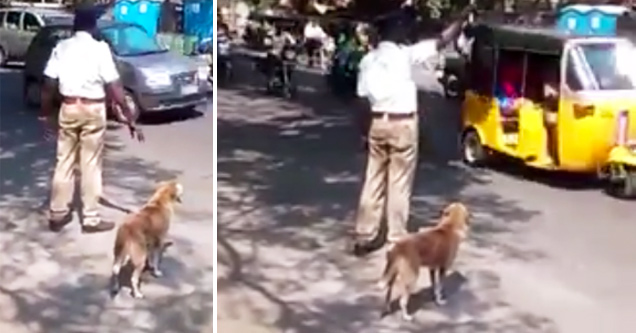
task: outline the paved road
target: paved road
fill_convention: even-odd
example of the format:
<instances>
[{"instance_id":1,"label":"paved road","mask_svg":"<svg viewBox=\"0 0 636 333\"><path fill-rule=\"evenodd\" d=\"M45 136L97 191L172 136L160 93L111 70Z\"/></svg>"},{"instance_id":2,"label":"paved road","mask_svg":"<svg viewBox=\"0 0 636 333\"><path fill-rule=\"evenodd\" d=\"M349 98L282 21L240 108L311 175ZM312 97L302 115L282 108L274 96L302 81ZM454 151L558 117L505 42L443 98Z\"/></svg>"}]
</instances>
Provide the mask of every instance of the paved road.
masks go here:
<instances>
[{"instance_id":1,"label":"paved road","mask_svg":"<svg viewBox=\"0 0 636 333\"><path fill-rule=\"evenodd\" d=\"M143 286L147 299L135 302L125 290L114 302L108 298L106 286L109 273L114 232L92 235L81 235L78 223L70 225L62 234L52 234L45 229L42 213L45 209L50 174L53 164L54 146L42 141L34 111L23 108L19 96L21 81L19 69L1 71L0 114L0 247L3 254L0 259L0 332L13 333L31 332L35 333L130 332L193 333L212 332L213 280L213 206L212 106L208 105L187 118L174 115L152 119L155 123L144 126L148 142L141 144L131 141L124 130L112 129L108 131L108 146L105 161L105 196L111 203L126 208L135 208L142 204L157 181L177 176L185 186L184 204L178 209L177 218L170 232L176 244L166 253L165 264L166 277L159 280L151 279ZM105 208L106 217L120 221L125 214L117 209Z\"/></svg>"},{"instance_id":2,"label":"paved road","mask_svg":"<svg viewBox=\"0 0 636 333\"><path fill-rule=\"evenodd\" d=\"M503 165L496 170L469 170L458 163L456 153L458 106L440 98L430 77L416 72L424 91L421 95L423 145L413 199L412 229L427 223L448 200L459 199L467 203L474 214L473 233L460 255L457 272L448 280L449 303L438 310L421 295L415 303L419 307L414 324L401 323L397 314L380 320L381 294L374 285L384 261L380 253L363 260L344 254L345 235L351 226L364 161L346 107L329 98L318 78L306 75L301 78L304 88L299 101L289 102L267 97L250 81L254 74L242 69L234 86L218 91L219 154L218 159L219 333L234 332L240 328L255 332L378 332L469 332L564 333L632 332L636 321L633 315L636 304L636 241L636 207L633 201L619 201L603 194L594 180L564 175L548 175ZM429 279L423 277L419 285L426 288Z\"/></svg>"}]
</instances>

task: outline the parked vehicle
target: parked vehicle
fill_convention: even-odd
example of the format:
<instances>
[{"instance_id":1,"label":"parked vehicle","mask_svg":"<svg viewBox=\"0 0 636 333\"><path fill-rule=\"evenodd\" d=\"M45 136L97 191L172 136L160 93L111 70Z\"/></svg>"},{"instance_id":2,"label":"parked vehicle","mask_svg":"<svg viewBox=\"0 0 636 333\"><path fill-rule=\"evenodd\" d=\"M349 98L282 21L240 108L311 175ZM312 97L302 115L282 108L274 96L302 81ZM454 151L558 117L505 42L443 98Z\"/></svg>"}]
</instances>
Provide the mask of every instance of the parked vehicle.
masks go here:
<instances>
[{"instance_id":1,"label":"parked vehicle","mask_svg":"<svg viewBox=\"0 0 636 333\"><path fill-rule=\"evenodd\" d=\"M607 181L612 192L621 196L636 196L636 73L630 63L636 53L636 47L627 39L615 37L592 37L563 34L555 30L538 29L508 25L482 25L476 27L468 73L469 77L462 108L463 129L461 139L464 160L470 165L485 164L495 152L512 157L531 167L543 169L597 174Z\"/></svg>"},{"instance_id":2,"label":"parked vehicle","mask_svg":"<svg viewBox=\"0 0 636 333\"><path fill-rule=\"evenodd\" d=\"M209 88L207 78L209 70L207 64L202 64L188 57L171 52L159 45L155 39L148 36L141 26L135 24L103 20L99 22L95 37L103 40L110 45L123 84L126 90L126 99L136 114L172 109L193 107L206 101L206 93ZM27 105L39 105L40 88L46 63L53 49L58 42L72 35L72 20L68 20L43 27L33 40L27 51L24 73L23 95Z\"/></svg>"},{"instance_id":3,"label":"parked vehicle","mask_svg":"<svg viewBox=\"0 0 636 333\"><path fill-rule=\"evenodd\" d=\"M11 60L23 60L31 41L40 29L47 25L53 24L60 20L73 18L71 13L62 10L54 9L23 7L9 7L7 8L0 8L0 66Z\"/></svg>"}]
</instances>

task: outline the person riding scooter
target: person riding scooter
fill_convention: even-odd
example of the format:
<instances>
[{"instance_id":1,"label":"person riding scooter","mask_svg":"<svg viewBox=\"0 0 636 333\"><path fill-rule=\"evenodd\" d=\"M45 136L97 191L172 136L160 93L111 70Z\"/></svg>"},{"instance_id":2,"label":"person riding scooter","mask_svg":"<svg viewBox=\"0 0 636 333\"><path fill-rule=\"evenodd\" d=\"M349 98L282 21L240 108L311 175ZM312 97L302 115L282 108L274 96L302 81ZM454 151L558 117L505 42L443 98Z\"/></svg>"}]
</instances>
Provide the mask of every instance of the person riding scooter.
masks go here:
<instances>
[{"instance_id":1,"label":"person riding scooter","mask_svg":"<svg viewBox=\"0 0 636 333\"><path fill-rule=\"evenodd\" d=\"M229 27L224 23L220 23L217 28L217 34L216 38L217 46L217 65L219 82L226 82L230 80L232 68L231 64L230 45Z\"/></svg>"},{"instance_id":2,"label":"person riding scooter","mask_svg":"<svg viewBox=\"0 0 636 333\"><path fill-rule=\"evenodd\" d=\"M292 81L292 75L295 68L298 52L298 47L295 39L288 31L278 31L272 38L271 47L268 49L266 57L260 65L261 72L266 76L267 82L267 90L270 92L280 92L287 96L291 96L296 91Z\"/></svg>"}]
</instances>

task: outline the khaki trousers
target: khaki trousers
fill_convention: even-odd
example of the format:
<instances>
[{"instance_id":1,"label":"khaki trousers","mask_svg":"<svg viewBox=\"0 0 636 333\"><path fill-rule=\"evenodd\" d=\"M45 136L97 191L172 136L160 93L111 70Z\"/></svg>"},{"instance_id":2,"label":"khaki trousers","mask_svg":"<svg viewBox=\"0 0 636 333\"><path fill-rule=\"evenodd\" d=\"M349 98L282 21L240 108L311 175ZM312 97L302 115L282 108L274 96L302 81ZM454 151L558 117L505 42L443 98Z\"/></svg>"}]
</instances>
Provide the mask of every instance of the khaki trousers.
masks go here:
<instances>
[{"instance_id":1,"label":"khaki trousers","mask_svg":"<svg viewBox=\"0 0 636 333\"><path fill-rule=\"evenodd\" d=\"M392 241L397 239L406 233L406 226L409 216L410 200L417 162L418 142L419 130L417 116L411 118L399 119L373 118L370 123L368 135L368 159L364 183L360 197L356 221L356 233L358 237L369 240L376 238L379 233L385 209L388 227L387 240Z\"/></svg>"},{"instance_id":2,"label":"khaki trousers","mask_svg":"<svg viewBox=\"0 0 636 333\"><path fill-rule=\"evenodd\" d=\"M70 207L73 197L75 186L75 171L78 161L81 174L82 219L84 225L94 225L100 223L99 204L99 199L102 192L102 157L106 124L106 109L104 103L94 103L86 104L78 102L74 104L62 104L59 114L59 128L57 146L56 164L52 182L52 187L50 207L50 219L59 219L69 214Z\"/></svg>"}]
</instances>

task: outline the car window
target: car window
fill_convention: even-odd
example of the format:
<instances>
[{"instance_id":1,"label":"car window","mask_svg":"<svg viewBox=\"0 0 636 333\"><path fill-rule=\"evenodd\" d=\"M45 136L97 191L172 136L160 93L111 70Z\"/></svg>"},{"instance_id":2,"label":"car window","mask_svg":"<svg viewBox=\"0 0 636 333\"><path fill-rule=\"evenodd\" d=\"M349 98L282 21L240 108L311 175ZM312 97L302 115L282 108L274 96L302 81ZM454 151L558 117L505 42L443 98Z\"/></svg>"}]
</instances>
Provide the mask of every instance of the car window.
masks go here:
<instances>
[{"instance_id":1,"label":"car window","mask_svg":"<svg viewBox=\"0 0 636 333\"><path fill-rule=\"evenodd\" d=\"M25 13L23 19L23 29L27 31L37 31L40 29L41 25L36 16L30 13Z\"/></svg>"},{"instance_id":2,"label":"car window","mask_svg":"<svg viewBox=\"0 0 636 333\"><path fill-rule=\"evenodd\" d=\"M21 13L20 12L12 11L7 12L7 13L5 25L6 28L11 29L18 30L20 25L20 17Z\"/></svg>"},{"instance_id":3,"label":"car window","mask_svg":"<svg viewBox=\"0 0 636 333\"><path fill-rule=\"evenodd\" d=\"M4 27L4 21L6 16L6 12L2 11L0 11L0 28L3 27Z\"/></svg>"}]
</instances>

